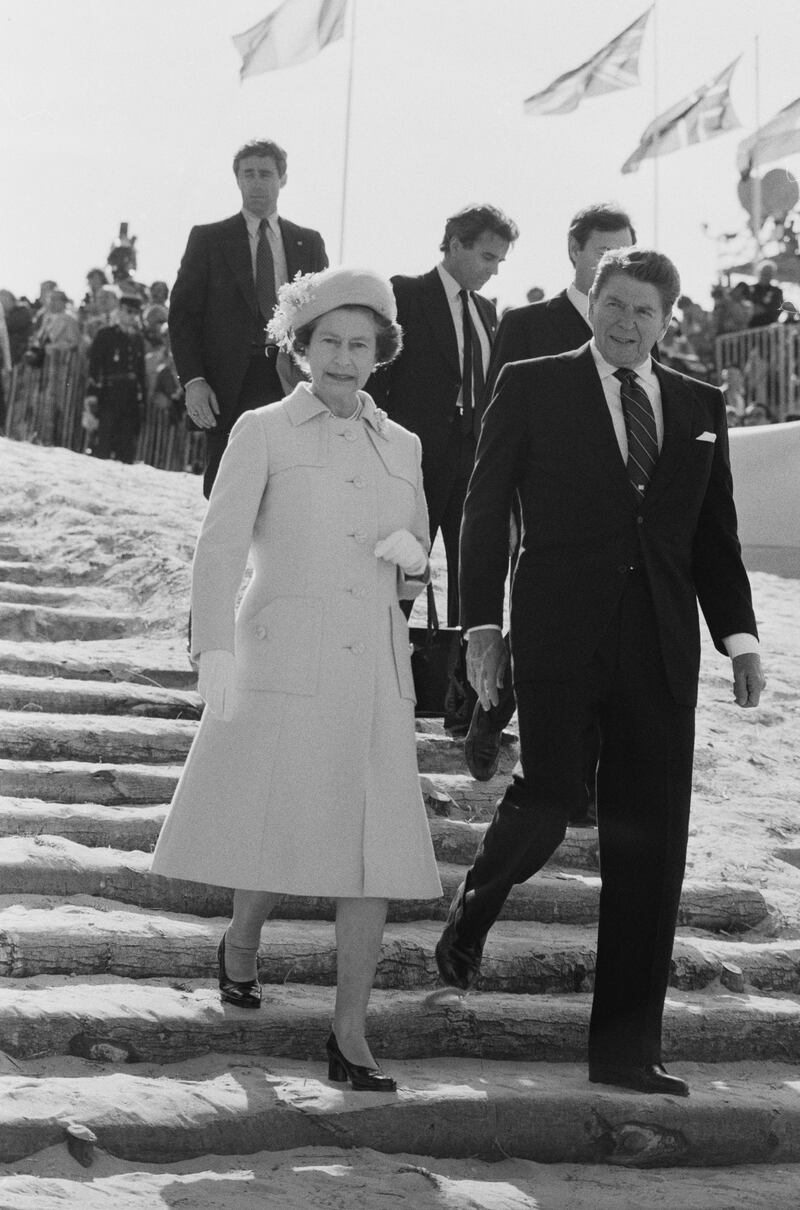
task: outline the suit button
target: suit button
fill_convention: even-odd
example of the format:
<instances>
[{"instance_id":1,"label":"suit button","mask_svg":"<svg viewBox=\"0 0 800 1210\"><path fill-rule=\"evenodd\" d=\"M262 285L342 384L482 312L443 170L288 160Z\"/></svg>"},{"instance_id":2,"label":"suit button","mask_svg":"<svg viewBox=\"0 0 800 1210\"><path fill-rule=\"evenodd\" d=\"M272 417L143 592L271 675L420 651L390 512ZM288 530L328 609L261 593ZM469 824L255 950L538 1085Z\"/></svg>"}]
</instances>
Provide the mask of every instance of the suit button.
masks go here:
<instances>
[{"instance_id":1,"label":"suit button","mask_svg":"<svg viewBox=\"0 0 800 1210\"><path fill-rule=\"evenodd\" d=\"M259 625L256 629L256 634L258 638L263 639L267 638L267 629L264 625Z\"/></svg>"},{"instance_id":2,"label":"suit button","mask_svg":"<svg viewBox=\"0 0 800 1210\"><path fill-rule=\"evenodd\" d=\"M636 519L638 525L640 525L644 524L644 518L640 515L638 515Z\"/></svg>"}]
</instances>

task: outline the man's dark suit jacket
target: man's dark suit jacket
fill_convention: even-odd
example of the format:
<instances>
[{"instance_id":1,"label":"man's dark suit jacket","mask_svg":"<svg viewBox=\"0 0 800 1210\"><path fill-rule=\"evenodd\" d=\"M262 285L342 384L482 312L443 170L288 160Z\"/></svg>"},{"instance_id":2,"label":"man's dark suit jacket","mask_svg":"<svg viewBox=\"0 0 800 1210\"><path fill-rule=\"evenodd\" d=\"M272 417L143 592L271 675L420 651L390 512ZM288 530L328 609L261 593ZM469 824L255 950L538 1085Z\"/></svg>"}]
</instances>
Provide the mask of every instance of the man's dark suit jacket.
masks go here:
<instances>
[{"instance_id":1,"label":"man's dark suit jacket","mask_svg":"<svg viewBox=\"0 0 800 1210\"><path fill-rule=\"evenodd\" d=\"M565 290L553 297L537 303L511 309L501 319L494 344L489 372L487 376L487 398L491 398L491 392L503 366L509 362L555 355L575 349L584 344L592 335L590 326L582 317L569 299Z\"/></svg>"},{"instance_id":2,"label":"man's dark suit jacket","mask_svg":"<svg viewBox=\"0 0 800 1210\"><path fill-rule=\"evenodd\" d=\"M571 353L506 366L500 376L494 398L486 413L464 511L461 551L461 609L464 628L490 623L501 625L507 558L507 521L514 492L519 491L522 514L521 550L512 585L511 626L514 680L564 681L579 675L594 653L619 603L630 567L642 568L651 589L668 683L676 702L686 706L695 704L700 654L697 599L719 651L724 637L741 631L757 635L748 580L741 561L733 499L724 403L719 390L654 364L661 390L664 421L663 448L645 497L641 500L628 478L589 343Z\"/></svg>"},{"instance_id":3,"label":"man's dark suit jacket","mask_svg":"<svg viewBox=\"0 0 800 1210\"><path fill-rule=\"evenodd\" d=\"M264 323L258 312L249 241L244 216L240 213L222 221L193 227L171 296L169 323L172 351L180 380L184 384L196 377L204 377L216 394L220 407L219 430L225 432L236 417L236 407L251 355L265 344ZM289 281L299 272L320 271L329 264L320 233L279 218L286 258Z\"/></svg>"},{"instance_id":4,"label":"man's dark suit jacket","mask_svg":"<svg viewBox=\"0 0 800 1210\"><path fill-rule=\"evenodd\" d=\"M394 276L391 280L398 308L398 321L404 332L404 346L399 358L385 371L374 377L367 388L395 421L419 435L422 444L424 473L434 471L447 450L462 378L457 339L449 303L438 270L434 269L418 277ZM476 292L474 298L480 317L491 340L496 329L496 312L492 303ZM475 410L475 436L480 428L480 409Z\"/></svg>"}]
</instances>

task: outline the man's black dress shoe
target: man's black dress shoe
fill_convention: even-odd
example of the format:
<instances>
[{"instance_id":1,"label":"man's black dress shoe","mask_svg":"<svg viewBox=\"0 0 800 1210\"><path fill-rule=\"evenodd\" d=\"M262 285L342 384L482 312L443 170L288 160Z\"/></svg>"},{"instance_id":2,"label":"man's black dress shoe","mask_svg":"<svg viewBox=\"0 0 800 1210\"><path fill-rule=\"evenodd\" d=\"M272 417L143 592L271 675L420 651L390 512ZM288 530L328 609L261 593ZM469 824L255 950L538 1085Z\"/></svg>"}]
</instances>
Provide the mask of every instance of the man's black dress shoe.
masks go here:
<instances>
[{"instance_id":1,"label":"man's black dress shoe","mask_svg":"<svg viewBox=\"0 0 800 1210\"><path fill-rule=\"evenodd\" d=\"M225 969L225 935L223 935L218 948L219 987L221 1001L240 1007L252 1009L257 1009L261 1006L262 989L258 979L246 981L234 981L227 976Z\"/></svg>"},{"instance_id":2,"label":"man's black dress shoe","mask_svg":"<svg viewBox=\"0 0 800 1210\"><path fill-rule=\"evenodd\" d=\"M473 778L480 781L488 781L496 774L499 762L502 737L502 728L498 731L494 727L489 713L477 701L465 740L465 757L468 768Z\"/></svg>"},{"instance_id":3,"label":"man's black dress shoe","mask_svg":"<svg viewBox=\"0 0 800 1210\"><path fill-rule=\"evenodd\" d=\"M668 1074L662 1064L636 1065L629 1065L605 1063L591 1063L589 1067L589 1082L600 1083L619 1086L646 1093L660 1093L684 1097L689 1097L689 1086L684 1080Z\"/></svg>"},{"instance_id":4,"label":"man's black dress shoe","mask_svg":"<svg viewBox=\"0 0 800 1210\"><path fill-rule=\"evenodd\" d=\"M395 1080L384 1073L380 1067L369 1067L351 1063L341 1052L335 1035L332 1030L326 1044L326 1051L329 1063L328 1074L329 1080L340 1083L349 1082L353 1091L395 1092L397 1088Z\"/></svg>"}]
</instances>

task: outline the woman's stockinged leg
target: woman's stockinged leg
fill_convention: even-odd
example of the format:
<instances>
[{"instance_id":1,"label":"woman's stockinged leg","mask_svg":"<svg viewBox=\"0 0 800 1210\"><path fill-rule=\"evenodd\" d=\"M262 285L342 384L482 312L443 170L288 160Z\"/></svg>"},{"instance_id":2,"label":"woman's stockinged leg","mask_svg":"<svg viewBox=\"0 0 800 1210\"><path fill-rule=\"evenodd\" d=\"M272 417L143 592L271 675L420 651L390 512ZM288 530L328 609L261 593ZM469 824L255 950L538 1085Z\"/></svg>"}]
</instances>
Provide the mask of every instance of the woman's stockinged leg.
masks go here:
<instances>
[{"instance_id":1,"label":"woman's stockinged leg","mask_svg":"<svg viewBox=\"0 0 800 1210\"><path fill-rule=\"evenodd\" d=\"M257 957L262 927L279 897L276 893L236 889L234 893L232 919L225 936L225 971L230 980L245 981L257 978Z\"/></svg>"},{"instance_id":2,"label":"woman's stockinged leg","mask_svg":"<svg viewBox=\"0 0 800 1210\"><path fill-rule=\"evenodd\" d=\"M365 1033L367 1006L380 954L388 903L387 899L369 898L340 898L337 902L336 927L337 959L337 988L333 1027L334 1034L342 1052L351 1063L372 1067L375 1062L366 1040Z\"/></svg>"}]
</instances>

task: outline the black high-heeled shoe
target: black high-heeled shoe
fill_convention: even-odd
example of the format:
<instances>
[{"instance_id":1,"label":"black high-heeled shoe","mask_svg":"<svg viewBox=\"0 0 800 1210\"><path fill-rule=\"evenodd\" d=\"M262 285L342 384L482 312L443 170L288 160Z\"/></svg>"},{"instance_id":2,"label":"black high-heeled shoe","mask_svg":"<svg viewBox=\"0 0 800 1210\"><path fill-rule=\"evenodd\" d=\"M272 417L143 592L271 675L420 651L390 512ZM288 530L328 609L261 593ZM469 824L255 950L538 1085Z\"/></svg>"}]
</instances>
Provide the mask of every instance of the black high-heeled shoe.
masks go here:
<instances>
[{"instance_id":1,"label":"black high-heeled shoe","mask_svg":"<svg viewBox=\"0 0 800 1210\"><path fill-rule=\"evenodd\" d=\"M257 978L247 981L234 981L227 976L225 969L225 936L224 933L217 951L219 974L220 1000L242 1008L257 1009L261 1006L262 990L260 983Z\"/></svg>"},{"instance_id":2,"label":"black high-heeled shoe","mask_svg":"<svg viewBox=\"0 0 800 1210\"><path fill-rule=\"evenodd\" d=\"M380 1067L369 1067L351 1063L343 1054L332 1030L325 1046L329 1062L328 1071L328 1080L340 1083L349 1082L352 1089L358 1091L394 1092L397 1088L395 1080L384 1073Z\"/></svg>"}]
</instances>

